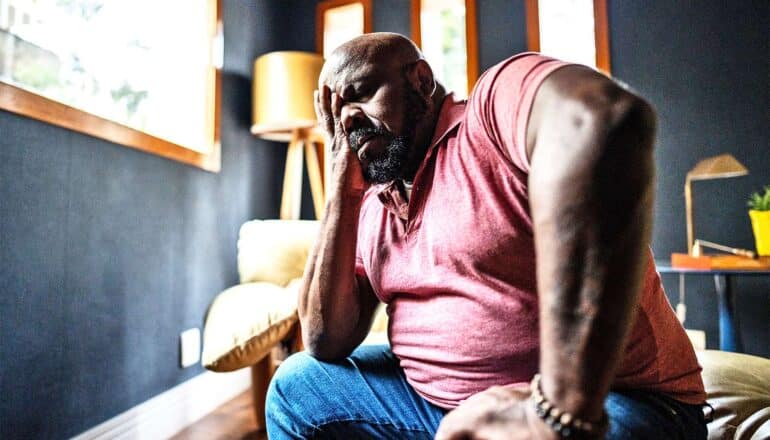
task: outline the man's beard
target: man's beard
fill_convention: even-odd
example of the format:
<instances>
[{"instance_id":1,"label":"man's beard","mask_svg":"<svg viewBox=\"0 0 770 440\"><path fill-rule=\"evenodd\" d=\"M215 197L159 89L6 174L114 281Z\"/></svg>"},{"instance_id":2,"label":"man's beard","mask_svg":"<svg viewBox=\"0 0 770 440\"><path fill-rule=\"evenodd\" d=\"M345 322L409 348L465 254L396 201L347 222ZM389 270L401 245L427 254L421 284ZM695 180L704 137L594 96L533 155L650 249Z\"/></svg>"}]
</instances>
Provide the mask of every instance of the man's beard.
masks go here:
<instances>
[{"instance_id":1,"label":"man's beard","mask_svg":"<svg viewBox=\"0 0 770 440\"><path fill-rule=\"evenodd\" d=\"M387 145L383 153L375 157L370 158L367 166L363 169L364 179L369 182L375 184L387 183L398 178L404 178L403 174L409 164L410 160L414 160L414 149L413 145L416 127L418 123L424 116L427 110L427 104L419 93L412 88L406 88L404 99L406 103L406 110L402 122L403 133L398 136L383 128L359 128L352 131L349 135L349 144L355 152L361 147L360 143L362 139L380 136L386 140Z\"/></svg>"}]
</instances>

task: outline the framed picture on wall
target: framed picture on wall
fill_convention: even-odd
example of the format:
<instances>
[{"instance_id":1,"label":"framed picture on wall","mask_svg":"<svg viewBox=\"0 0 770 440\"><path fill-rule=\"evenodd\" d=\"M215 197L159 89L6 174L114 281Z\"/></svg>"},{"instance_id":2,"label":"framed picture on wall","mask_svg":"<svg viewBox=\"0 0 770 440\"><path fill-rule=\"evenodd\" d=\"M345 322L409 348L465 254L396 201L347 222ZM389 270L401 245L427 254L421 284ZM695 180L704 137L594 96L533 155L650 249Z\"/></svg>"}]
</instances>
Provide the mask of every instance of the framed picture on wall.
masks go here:
<instances>
[{"instance_id":1,"label":"framed picture on wall","mask_svg":"<svg viewBox=\"0 0 770 440\"><path fill-rule=\"evenodd\" d=\"M371 0L326 0L319 3L317 7L316 22L316 37L317 51L322 54L324 58L328 58L332 51L345 42L353 38L372 31L372 15Z\"/></svg>"},{"instance_id":2,"label":"framed picture on wall","mask_svg":"<svg viewBox=\"0 0 770 440\"><path fill-rule=\"evenodd\" d=\"M219 169L219 71L222 55L222 35L219 0L34 0L0 0L0 108L127 146L181 161L214 171Z\"/></svg>"}]
</instances>

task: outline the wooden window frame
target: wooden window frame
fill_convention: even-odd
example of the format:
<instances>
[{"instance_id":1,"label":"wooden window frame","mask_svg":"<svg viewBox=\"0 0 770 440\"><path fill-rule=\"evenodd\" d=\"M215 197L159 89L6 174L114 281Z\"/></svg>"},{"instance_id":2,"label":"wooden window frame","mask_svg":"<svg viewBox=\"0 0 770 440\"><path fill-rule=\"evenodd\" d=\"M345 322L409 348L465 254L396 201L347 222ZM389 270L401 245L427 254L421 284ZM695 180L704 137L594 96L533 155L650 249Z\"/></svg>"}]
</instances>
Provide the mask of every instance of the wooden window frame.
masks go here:
<instances>
[{"instance_id":1,"label":"wooden window frame","mask_svg":"<svg viewBox=\"0 0 770 440\"><path fill-rule=\"evenodd\" d=\"M609 75L611 71L608 19L607 0L593 0L594 14L594 24L596 56L596 65L598 69ZM538 4L538 0L526 0L526 19L528 50L538 52L540 51L539 9Z\"/></svg>"},{"instance_id":2,"label":"wooden window frame","mask_svg":"<svg viewBox=\"0 0 770 440\"><path fill-rule=\"evenodd\" d=\"M220 123L221 91L221 67L212 65L212 79L209 83L209 93L212 98L213 108L207 108L207 118L211 127L211 140L210 151L206 153L200 152L93 114L0 81L0 109L112 142L124 146L197 167L210 172L219 172L221 167ZM207 30L213 39L221 33L221 0L209 0L209 5L215 12Z\"/></svg>"},{"instance_id":3,"label":"wooden window frame","mask_svg":"<svg viewBox=\"0 0 770 440\"><path fill-rule=\"evenodd\" d=\"M325 0L318 3L316 10L316 44L317 52L323 56L324 52L324 46L325 12L330 9L351 4L360 4L363 6L364 20L364 33L371 33L373 29L372 4L371 0Z\"/></svg>"},{"instance_id":4,"label":"wooden window frame","mask_svg":"<svg viewBox=\"0 0 770 440\"><path fill-rule=\"evenodd\" d=\"M479 73L478 44L477 25L477 15L476 0L465 0L466 57L467 87L469 95L478 79ZM412 0L411 5L411 37L417 46L421 48L421 24L420 20L421 4L421 0Z\"/></svg>"}]
</instances>

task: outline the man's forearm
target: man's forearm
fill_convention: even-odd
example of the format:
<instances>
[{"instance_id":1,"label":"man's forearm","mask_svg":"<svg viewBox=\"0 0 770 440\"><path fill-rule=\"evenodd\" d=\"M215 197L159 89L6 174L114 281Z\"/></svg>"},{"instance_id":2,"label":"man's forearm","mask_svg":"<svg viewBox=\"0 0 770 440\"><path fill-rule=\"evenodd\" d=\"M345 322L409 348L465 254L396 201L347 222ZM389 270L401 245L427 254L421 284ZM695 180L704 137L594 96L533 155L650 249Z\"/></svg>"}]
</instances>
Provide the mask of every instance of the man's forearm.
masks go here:
<instances>
[{"instance_id":1,"label":"man's forearm","mask_svg":"<svg viewBox=\"0 0 770 440\"><path fill-rule=\"evenodd\" d=\"M634 320L646 262L646 248L650 234L654 168L652 153L654 133L654 114L646 103L624 92L611 98L605 107L578 109L578 117L566 110L561 121L550 134L541 128L530 176L530 196L535 234L540 315L541 356L540 365L544 393L562 409L587 420L595 420L601 416L604 400L622 356L626 336Z\"/></svg>"},{"instance_id":2,"label":"man's forearm","mask_svg":"<svg viewBox=\"0 0 770 440\"><path fill-rule=\"evenodd\" d=\"M361 341L356 341L361 313L363 309L354 273L358 219L361 201L356 198L333 195L326 207L327 212L322 221L319 236L308 260L299 299L299 312L305 346L311 354L321 358L334 358L343 357Z\"/></svg>"}]
</instances>

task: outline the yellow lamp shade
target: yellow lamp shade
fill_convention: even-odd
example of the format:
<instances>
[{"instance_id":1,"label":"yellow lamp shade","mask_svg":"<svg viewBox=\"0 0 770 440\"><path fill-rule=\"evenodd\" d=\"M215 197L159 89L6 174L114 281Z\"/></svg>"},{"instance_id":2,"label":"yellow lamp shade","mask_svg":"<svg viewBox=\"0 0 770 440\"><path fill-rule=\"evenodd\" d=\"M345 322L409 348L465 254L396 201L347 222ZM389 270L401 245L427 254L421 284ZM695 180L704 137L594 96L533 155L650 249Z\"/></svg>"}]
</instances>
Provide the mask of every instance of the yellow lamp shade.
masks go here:
<instances>
[{"instance_id":1,"label":"yellow lamp shade","mask_svg":"<svg viewBox=\"0 0 770 440\"><path fill-rule=\"evenodd\" d=\"M317 124L313 101L313 96L324 60L319 54L294 51L282 51L265 54L256 59L254 65L253 100L253 124L251 128L252 133L266 139L282 141L290 141L292 129L313 128Z\"/></svg>"}]
</instances>

